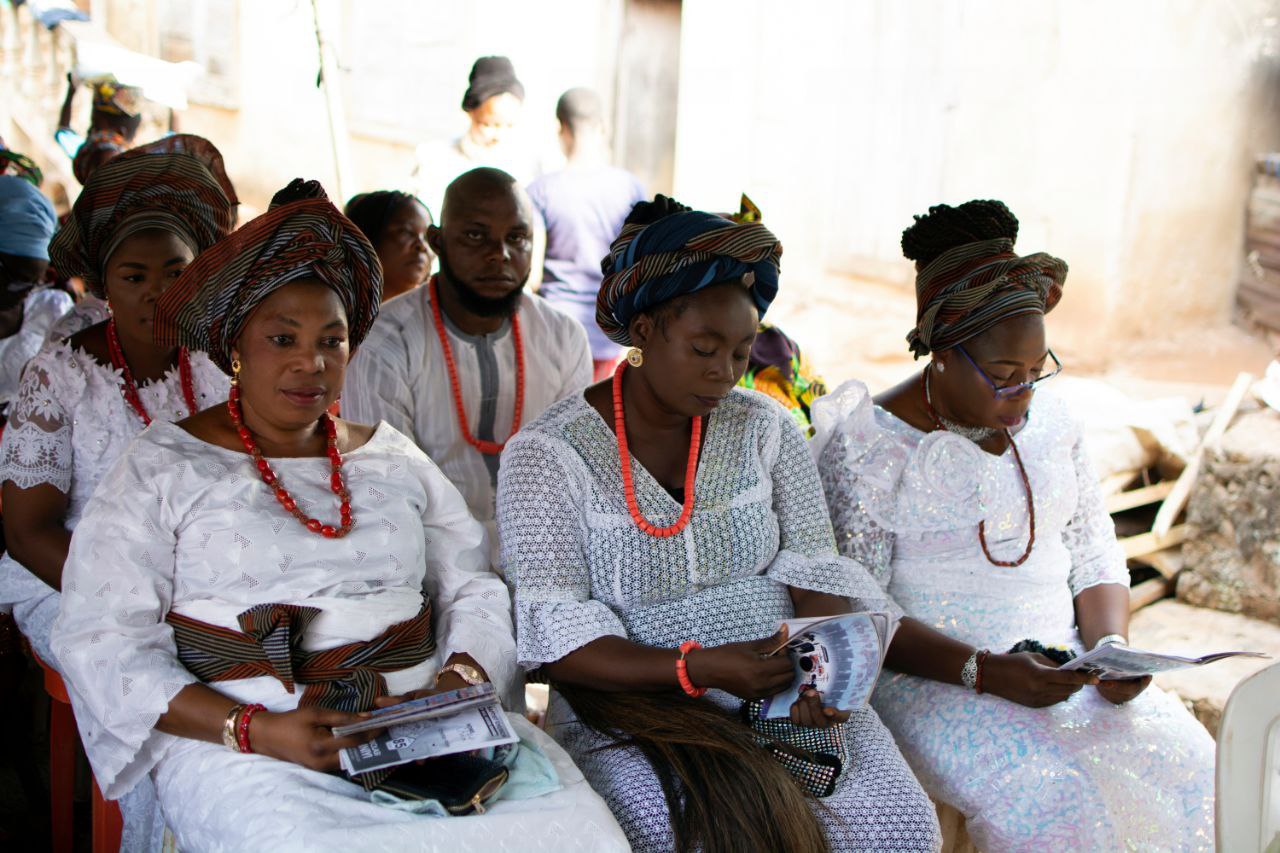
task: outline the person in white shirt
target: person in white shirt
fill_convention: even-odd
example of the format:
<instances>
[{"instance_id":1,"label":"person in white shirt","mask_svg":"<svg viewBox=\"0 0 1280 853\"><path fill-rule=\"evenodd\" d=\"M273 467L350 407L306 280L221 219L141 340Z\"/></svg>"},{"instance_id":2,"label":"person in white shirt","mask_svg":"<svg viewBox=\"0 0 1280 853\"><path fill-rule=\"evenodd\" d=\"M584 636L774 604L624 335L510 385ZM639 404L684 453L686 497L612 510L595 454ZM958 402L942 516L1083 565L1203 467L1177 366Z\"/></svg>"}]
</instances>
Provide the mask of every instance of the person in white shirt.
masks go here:
<instances>
[{"instance_id":1,"label":"person in white shirt","mask_svg":"<svg viewBox=\"0 0 1280 853\"><path fill-rule=\"evenodd\" d=\"M368 338L351 362L342 396L343 415L373 424L382 419L412 438L462 493L471 512L494 534L494 501L500 452L510 436L552 404L583 389L592 379L592 362L587 337L580 323L524 289L530 271L534 213L512 176L497 169L479 168L463 174L448 187L439 225L430 227L427 238L441 268L427 285L386 303Z\"/></svg>"}]
</instances>

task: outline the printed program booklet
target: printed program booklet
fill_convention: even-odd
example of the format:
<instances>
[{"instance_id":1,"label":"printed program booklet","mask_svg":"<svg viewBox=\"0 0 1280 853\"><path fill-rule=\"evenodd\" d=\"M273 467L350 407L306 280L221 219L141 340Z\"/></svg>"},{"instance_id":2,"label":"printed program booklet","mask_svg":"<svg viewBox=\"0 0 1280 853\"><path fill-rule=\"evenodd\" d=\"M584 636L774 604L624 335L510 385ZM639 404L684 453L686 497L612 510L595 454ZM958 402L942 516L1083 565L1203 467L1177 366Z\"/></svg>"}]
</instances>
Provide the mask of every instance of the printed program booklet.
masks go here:
<instances>
[{"instance_id":1,"label":"printed program booklet","mask_svg":"<svg viewBox=\"0 0 1280 853\"><path fill-rule=\"evenodd\" d=\"M1095 671L1103 680L1129 679L1170 671L1199 666L1236 656L1263 658L1269 657L1260 653L1239 651L1223 652L1196 657L1184 656L1146 651L1116 644L1106 644L1074 658L1058 668L1065 670L1076 670L1083 669Z\"/></svg>"},{"instance_id":2,"label":"printed program booklet","mask_svg":"<svg viewBox=\"0 0 1280 853\"><path fill-rule=\"evenodd\" d=\"M370 719L353 725L334 729L335 735L387 726L387 732L367 743L340 752L341 768L352 776L413 761L515 743L518 738L499 702L491 684L484 684L419 699L376 711Z\"/></svg>"},{"instance_id":3,"label":"printed program booklet","mask_svg":"<svg viewBox=\"0 0 1280 853\"><path fill-rule=\"evenodd\" d=\"M792 659L797 677L788 689L765 700L760 714L766 718L785 718L803 690L813 687L822 694L824 704L842 711L854 710L865 704L874 688L889 644L898 626L898 617L882 612L862 612L831 617L783 620L789 631L785 649Z\"/></svg>"}]
</instances>

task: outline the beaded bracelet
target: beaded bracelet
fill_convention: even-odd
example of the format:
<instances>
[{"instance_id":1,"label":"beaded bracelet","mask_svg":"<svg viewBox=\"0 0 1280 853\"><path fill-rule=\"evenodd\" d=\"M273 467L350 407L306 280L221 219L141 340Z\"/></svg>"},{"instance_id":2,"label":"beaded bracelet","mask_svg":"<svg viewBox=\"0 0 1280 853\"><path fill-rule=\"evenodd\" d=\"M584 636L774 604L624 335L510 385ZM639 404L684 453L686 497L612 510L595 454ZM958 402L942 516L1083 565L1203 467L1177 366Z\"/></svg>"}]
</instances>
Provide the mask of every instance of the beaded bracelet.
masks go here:
<instances>
[{"instance_id":1,"label":"beaded bracelet","mask_svg":"<svg viewBox=\"0 0 1280 853\"><path fill-rule=\"evenodd\" d=\"M686 657L691 651L703 649L702 645L695 641L691 640L685 642L679 647L680 655L676 662L676 670L678 682L685 693L694 698L699 698L707 692L707 687L696 687L692 682L687 672L687 662Z\"/></svg>"},{"instance_id":2,"label":"beaded bracelet","mask_svg":"<svg viewBox=\"0 0 1280 853\"><path fill-rule=\"evenodd\" d=\"M253 753L249 738L249 724L254 714L265 709L263 705L257 703L246 705L240 714L237 724L237 741L240 753L249 754Z\"/></svg>"},{"instance_id":3,"label":"beaded bracelet","mask_svg":"<svg viewBox=\"0 0 1280 853\"><path fill-rule=\"evenodd\" d=\"M983 649L977 653L976 660L976 673L974 689L977 694L983 693L983 682L984 664L989 654L989 650Z\"/></svg>"}]
</instances>

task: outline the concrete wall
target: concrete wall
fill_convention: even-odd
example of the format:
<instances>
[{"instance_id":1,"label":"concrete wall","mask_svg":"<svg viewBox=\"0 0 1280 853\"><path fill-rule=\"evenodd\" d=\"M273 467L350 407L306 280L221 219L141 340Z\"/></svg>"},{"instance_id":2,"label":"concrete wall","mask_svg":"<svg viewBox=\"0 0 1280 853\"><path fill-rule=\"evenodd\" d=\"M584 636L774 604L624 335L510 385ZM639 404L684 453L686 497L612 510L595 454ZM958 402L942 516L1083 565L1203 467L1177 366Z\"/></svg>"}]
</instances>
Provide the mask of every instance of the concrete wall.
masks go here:
<instances>
[{"instance_id":1,"label":"concrete wall","mask_svg":"<svg viewBox=\"0 0 1280 853\"><path fill-rule=\"evenodd\" d=\"M1280 145L1277 77L1277 3L1272 0L1037 0L879 0L777 3L760 0L699 0L685 4L675 185L682 201L722 209L735 205L740 190L751 193L786 246L784 268L794 288L822 287L833 272L908 282L913 270L899 255L899 232L932 203L1003 198L1021 219L1021 251L1048 250L1068 260L1072 270L1054 334L1099 348L1127 332L1226 320L1241 254L1244 209L1254 155Z\"/></svg>"}]
</instances>

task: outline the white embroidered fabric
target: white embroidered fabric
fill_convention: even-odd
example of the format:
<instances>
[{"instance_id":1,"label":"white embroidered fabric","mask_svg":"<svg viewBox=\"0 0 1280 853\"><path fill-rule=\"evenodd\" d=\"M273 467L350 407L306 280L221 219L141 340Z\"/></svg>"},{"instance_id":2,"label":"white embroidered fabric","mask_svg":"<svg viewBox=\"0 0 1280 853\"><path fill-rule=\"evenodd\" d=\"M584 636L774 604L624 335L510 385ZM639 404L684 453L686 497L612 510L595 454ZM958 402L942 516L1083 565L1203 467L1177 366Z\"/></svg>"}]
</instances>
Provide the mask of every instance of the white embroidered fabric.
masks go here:
<instances>
[{"instance_id":1,"label":"white embroidered fabric","mask_svg":"<svg viewBox=\"0 0 1280 853\"><path fill-rule=\"evenodd\" d=\"M51 326L45 339L45 343L64 341L81 331L109 319L111 315L110 308L105 300L91 294L83 297L68 311Z\"/></svg>"},{"instance_id":2,"label":"white embroidered fabric","mask_svg":"<svg viewBox=\"0 0 1280 853\"><path fill-rule=\"evenodd\" d=\"M406 437L382 423L367 444L344 456L356 526L346 538L331 541L308 531L280 508L246 454L208 445L174 425L157 423L134 442L109 473L79 523L64 577L63 602L53 636L87 753L108 798L118 796L150 771L165 817L183 849L234 850L258 848L314 850L449 849L626 849L620 833L601 800L583 783L565 754L513 716L513 722L542 745L561 774L562 790L534 800L499 803L482 818L431 820L374 805L359 785L282 761L162 734L154 726L172 698L195 677L180 664L164 615L171 610L224 627L237 628L236 615L262 602L307 605L323 611L309 627L302 646L313 651L371 638L417 613L426 594L432 602L438 653L420 666L385 674L390 693L426 687L445 657L462 650L475 657L501 690L515 675L510 600L504 583L490 570L484 529L471 517L458 491ZM324 519L338 513L326 458L272 459L272 464L307 514ZM300 699L272 677L219 682L213 688L239 702L260 702L272 711L292 710Z\"/></svg>"},{"instance_id":3,"label":"white embroidered fabric","mask_svg":"<svg viewBox=\"0 0 1280 853\"><path fill-rule=\"evenodd\" d=\"M0 404L8 403L17 395L23 369L31 358L39 351L50 329L59 318L72 308L73 300L66 292L51 288L40 288L29 293L24 301L22 325L15 333L0 340Z\"/></svg>"},{"instance_id":4,"label":"white embroidered fabric","mask_svg":"<svg viewBox=\"0 0 1280 853\"><path fill-rule=\"evenodd\" d=\"M478 660L501 690L514 675L509 594L488 564L484 532L438 469L402 435L382 424L368 443L346 455L344 466L356 524L348 536L334 541L314 534L281 509L247 454L209 445L172 424L156 423L134 442L109 473L78 525L64 573L62 607L53 633L53 648L68 678L87 751L107 795L125 790L157 761L173 739L152 729L174 694L195 678L180 664L164 617L169 610L238 631L237 614L260 603L307 604L325 612L311 624L304 647L323 648L369 639L420 611L425 591L432 600L439 659L387 677L391 693L422 687L448 655L465 650ZM338 503L330 488L329 460L320 458L272 459L272 466L309 516L337 518ZM273 678L258 678L218 685L228 695L250 695L271 709L292 708L298 700ZM110 577L103 577L101 566L113 566Z\"/></svg>"},{"instance_id":5,"label":"white embroidered fabric","mask_svg":"<svg viewBox=\"0 0 1280 853\"><path fill-rule=\"evenodd\" d=\"M1035 499L1036 541L1030 557L1020 567L997 567L982 553L977 527L983 520L992 556L1009 562L1024 553L1029 533L1026 493L1011 451L997 458L951 432L922 433L876 405L862 383L848 382L812 406L816 435L813 445L841 553L863 564L908 615L964 643L1002 653L1024 638L1081 649L1074 613L1074 596L1097 584L1129 585L1128 571L1078 427L1063 402L1044 390L1037 393L1027 425L1015 436ZM1152 687L1126 706L1111 706L1092 687L1051 708L1033 709L961 687L885 671L872 701L931 797L959 808L975 843L985 851L1041 849L1212 849L1213 743L1205 730L1177 701Z\"/></svg>"}]
</instances>

